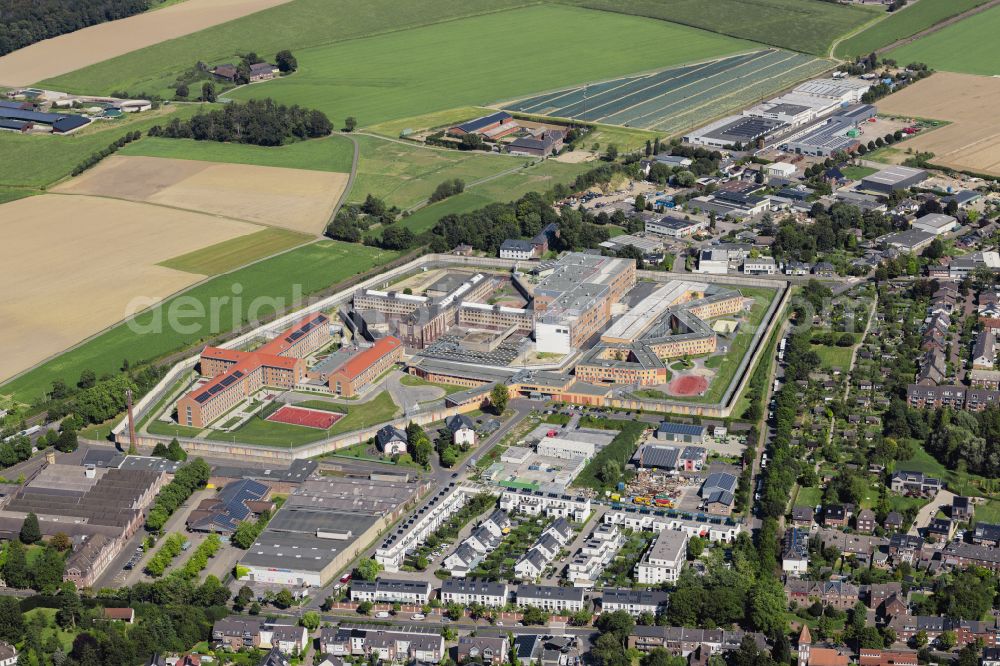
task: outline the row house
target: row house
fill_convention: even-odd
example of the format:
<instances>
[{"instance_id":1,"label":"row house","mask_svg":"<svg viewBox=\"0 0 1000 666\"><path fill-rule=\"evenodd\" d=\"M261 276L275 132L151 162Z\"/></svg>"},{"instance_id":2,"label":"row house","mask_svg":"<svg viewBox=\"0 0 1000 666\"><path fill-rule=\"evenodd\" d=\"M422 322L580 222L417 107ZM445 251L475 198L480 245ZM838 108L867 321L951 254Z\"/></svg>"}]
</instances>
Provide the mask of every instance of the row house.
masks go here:
<instances>
[{"instance_id":1,"label":"row house","mask_svg":"<svg viewBox=\"0 0 1000 666\"><path fill-rule=\"evenodd\" d=\"M795 603L802 607L808 606L817 601L841 610L845 610L851 608L859 601L860 593L859 587L845 581L822 581L789 579L785 585L786 596L790 604Z\"/></svg>"},{"instance_id":2,"label":"row house","mask_svg":"<svg viewBox=\"0 0 1000 666\"><path fill-rule=\"evenodd\" d=\"M532 580L541 575L546 567L573 538L573 530L566 518L562 517L552 523L539 537L533 546L515 563L514 570L516 575L522 580Z\"/></svg>"},{"instance_id":3,"label":"row house","mask_svg":"<svg viewBox=\"0 0 1000 666\"><path fill-rule=\"evenodd\" d=\"M763 634L747 632L741 630L699 629L682 627L640 626L633 629L628 639L628 647L647 652L657 648L663 648L672 654L686 657L701 646L708 646L713 653L726 652L738 650L745 637L750 636L761 650L768 650L767 642Z\"/></svg>"},{"instance_id":4,"label":"row house","mask_svg":"<svg viewBox=\"0 0 1000 666\"><path fill-rule=\"evenodd\" d=\"M446 604L456 603L465 606L476 604L492 607L501 607L507 604L509 596L509 586L505 583L474 579L456 579L450 578L442 582L441 593L441 601Z\"/></svg>"},{"instance_id":5,"label":"row house","mask_svg":"<svg viewBox=\"0 0 1000 666\"><path fill-rule=\"evenodd\" d=\"M1000 572L1000 550L989 546L955 542L951 542L946 545L941 554L942 561L948 566L957 567L965 567L973 565L989 569L995 573Z\"/></svg>"},{"instance_id":6,"label":"row house","mask_svg":"<svg viewBox=\"0 0 1000 666\"><path fill-rule=\"evenodd\" d=\"M520 511L530 515L545 515L553 517L564 517L577 522L585 522L591 512L591 502L589 498L521 489L505 489L502 494L500 501L500 508L508 512Z\"/></svg>"},{"instance_id":7,"label":"row house","mask_svg":"<svg viewBox=\"0 0 1000 666\"><path fill-rule=\"evenodd\" d=\"M668 593L660 590L649 590L645 589L635 590L627 588L606 588L602 591L601 606L601 613L608 613L618 611L625 611L635 617L643 613L649 613L656 615L663 611L667 606L669 597Z\"/></svg>"},{"instance_id":8,"label":"row house","mask_svg":"<svg viewBox=\"0 0 1000 666\"><path fill-rule=\"evenodd\" d=\"M391 663L408 663L412 662L439 663L445 655L445 645L443 637L439 634L429 632L374 629L367 627L342 624L338 627L327 627L322 629L320 637L320 646L323 653L339 657L350 656L360 656L379 659Z\"/></svg>"},{"instance_id":9,"label":"row house","mask_svg":"<svg viewBox=\"0 0 1000 666\"><path fill-rule=\"evenodd\" d=\"M907 642L922 631L926 633L928 640L933 643L944 631L952 631L956 637L956 647L959 649L980 639L985 647L998 647L1000 643L1000 621L996 618L986 621L977 621L959 620L937 616L914 616L907 614L893 616L888 625L896 631L897 639L901 642Z\"/></svg>"},{"instance_id":10,"label":"row house","mask_svg":"<svg viewBox=\"0 0 1000 666\"><path fill-rule=\"evenodd\" d=\"M517 603L521 607L533 606L549 612L568 613L584 610L584 589L573 587L530 585L523 584L518 586L516 593Z\"/></svg>"},{"instance_id":11,"label":"row house","mask_svg":"<svg viewBox=\"0 0 1000 666\"><path fill-rule=\"evenodd\" d=\"M625 542L625 539L616 526L602 523L596 527L569 564L568 577L577 587L593 587L604 570L613 559Z\"/></svg>"},{"instance_id":12,"label":"row house","mask_svg":"<svg viewBox=\"0 0 1000 666\"><path fill-rule=\"evenodd\" d=\"M414 605L423 605L428 603L431 591L430 583L426 581L398 580L393 579L379 578L374 581L355 580L351 582L350 599L355 602L390 603L402 603Z\"/></svg>"}]
</instances>

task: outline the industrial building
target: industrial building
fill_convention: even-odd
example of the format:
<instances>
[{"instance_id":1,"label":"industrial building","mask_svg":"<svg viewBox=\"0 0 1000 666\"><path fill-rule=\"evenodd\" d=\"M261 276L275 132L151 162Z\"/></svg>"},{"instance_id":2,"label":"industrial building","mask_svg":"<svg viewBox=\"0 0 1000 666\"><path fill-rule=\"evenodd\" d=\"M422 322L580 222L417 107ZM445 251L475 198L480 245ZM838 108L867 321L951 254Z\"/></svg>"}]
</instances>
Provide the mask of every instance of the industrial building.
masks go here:
<instances>
[{"instance_id":1,"label":"industrial building","mask_svg":"<svg viewBox=\"0 0 1000 666\"><path fill-rule=\"evenodd\" d=\"M725 148L739 145L744 146L753 145L760 141L766 142L788 127L787 123L776 119L738 115L725 117L683 137L685 142L697 145L720 148Z\"/></svg>"},{"instance_id":2,"label":"industrial building","mask_svg":"<svg viewBox=\"0 0 1000 666\"><path fill-rule=\"evenodd\" d=\"M371 478L331 477L305 481L293 492L241 559L239 565L244 574L241 579L246 581L302 587L315 587L325 585L389 525L412 507L412 500L424 486L414 481L382 481Z\"/></svg>"},{"instance_id":3,"label":"industrial building","mask_svg":"<svg viewBox=\"0 0 1000 666\"><path fill-rule=\"evenodd\" d=\"M894 191L904 190L919 184L928 178L927 172L922 170L903 166L892 166L862 178L858 189L884 194L888 194Z\"/></svg>"},{"instance_id":4,"label":"industrial building","mask_svg":"<svg viewBox=\"0 0 1000 666\"><path fill-rule=\"evenodd\" d=\"M852 153L861 143L860 138L863 134L862 124L876 116L877 110L874 106L866 104L846 108L833 114L822 122L787 138L782 145L782 149L793 153L826 157L836 152Z\"/></svg>"},{"instance_id":5,"label":"industrial building","mask_svg":"<svg viewBox=\"0 0 1000 666\"><path fill-rule=\"evenodd\" d=\"M647 220L644 224L644 230L648 233L653 233L674 238L678 238L687 237L707 228L709 224L705 221L693 220L687 220L670 216L666 216L655 220Z\"/></svg>"},{"instance_id":6,"label":"industrial building","mask_svg":"<svg viewBox=\"0 0 1000 666\"><path fill-rule=\"evenodd\" d=\"M957 219L949 215L936 213L932 213L920 217L913 221L910 228L937 235L945 234L955 229L958 225Z\"/></svg>"},{"instance_id":7,"label":"industrial building","mask_svg":"<svg viewBox=\"0 0 1000 666\"><path fill-rule=\"evenodd\" d=\"M49 537L61 532L73 539L75 549L67 556L65 578L80 587L91 587L144 522L144 512L171 476L164 472L147 469L100 468L47 463L35 475L11 494L0 512L0 538L16 539L26 516L32 512L38 517L42 535Z\"/></svg>"}]
</instances>

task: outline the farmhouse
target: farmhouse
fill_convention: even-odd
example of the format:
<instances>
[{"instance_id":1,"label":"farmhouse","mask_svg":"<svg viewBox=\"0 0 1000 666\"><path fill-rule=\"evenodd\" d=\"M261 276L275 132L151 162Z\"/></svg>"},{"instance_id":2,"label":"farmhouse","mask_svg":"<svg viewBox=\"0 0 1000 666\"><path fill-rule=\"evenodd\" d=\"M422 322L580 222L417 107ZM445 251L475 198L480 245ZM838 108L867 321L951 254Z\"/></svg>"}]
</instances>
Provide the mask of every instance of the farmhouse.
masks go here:
<instances>
[{"instance_id":1,"label":"farmhouse","mask_svg":"<svg viewBox=\"0 0 1000 666\"><path fill-rule=\"evenodd\" d=\"M52 133L61 134L70 133L89 124L91 120L83 116L53 113L44 113L22 108L14 108L14 103L4 106L0 106L0 121L5 129L24 132L38 125L44 125L50 127Z\"/></svg>"},{"instance_id":2,"label":"farmhouse","mask_svg":"<svg viewBox=\"0 0 1000 666\"><path fill-rule=\"evenodd\" d=\"M513 155L520 155L536 157L546 157L555 153L562 149L565 135L561 130L546 130L535 136L519 137L508 145L508 152Z\"/></svg>"},{"instance_id":3,"label":"farmhouse","mask_svg":"<svg viewBox=\"0 0 1000 666\"><path fill-rule=\"evenodd\" d=\"M496 140L517 131L518 127L510 114L502 111L474 119L449 128L446 133L451 136L460 138L472 134L479 134Z\"/></svg>"},{"instance_id":4,"label":"farmhouse","mask_svg":"<svg viewBox=\"0 0 1000 666\"><path fill-rule=\"evenodd\" d=\"M268 63L255 63L250 66L248 78L250 82L256 82L275 78L280 72L279 68L275 65Z\"/></svg>"}]
</instances>

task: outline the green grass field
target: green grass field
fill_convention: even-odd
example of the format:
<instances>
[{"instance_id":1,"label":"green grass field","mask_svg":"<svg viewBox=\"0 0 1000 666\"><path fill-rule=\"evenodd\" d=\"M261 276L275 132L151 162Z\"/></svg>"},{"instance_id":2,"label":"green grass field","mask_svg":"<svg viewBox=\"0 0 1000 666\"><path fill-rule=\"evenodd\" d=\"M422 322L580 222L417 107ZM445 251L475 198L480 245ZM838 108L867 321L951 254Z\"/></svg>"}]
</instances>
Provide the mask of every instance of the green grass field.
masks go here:
<instances>
[{"instance_id":1,"label":"green grass field","mask_svg":"<svg viewBox=\"0 0 1000 666\"><path fill-rule=\"evenodd\" d=\"M239 99L271 97L280 101L321 109L337 122L354 115L361 127L445 109L504 100L559 87L618 76L751 49L755 45L740 40L679 25L618 14L605 14L563 6L538 5L495 15L468 18L406 31L297 51L299 71L294 75L235 90L230 96ZM655 49L621 48L623 44L657 44Z\"/></svg>"},{"instance_id":2,"label":"green grass field","mask_svg":"<svg viewBox=\"0 0 1000 666\"><path fill-rule=\"evenodd\" d=\"M31 190L0 187L0 204L5 203L36 194L38 192Z\"/></svg>"},{"instance_id":3,"label":"green grass field","mask_svg":"<svg viewBox=\"0 0 1000 666\"><path fill-rule=\"evenodd\" d=\"M997 35L1000 31L1000 5L961 21L911 43L891 51L887 55L901 63L924 62L934 69L990 76L1000 75L1000 51L997 47Z\"/></svg>"},{"instance_id":4,"label":"green grass field","mask_svg":"<svg viewBox=\"0 0 1000 666\"><path fill-rule=\"evenodd\" d=\"M327 409L347 414L327 430L267 421L256 416L232 433L216 432L209 435L208 439L281 447L293 447L362 428L392 419L400 410L387 391L383 391L370 401L357 405L344 406L338 405L336 409ZM317 405L302 403L306 406L314 407Z\"/></svg>"},{"instance_id":5,"label":"green grass field","mask_svg":"<svg viewBox=\"0 0 1000 666\"><path fill-rule=\"evenodd\" d=\"M806 53L825 55L834 39L855 29L873 18L873 9L812 0L562 0L575 5L659 19L673 22Z\"/></svg>"},{"instance_id":6,"label":"green grass field","mask_svg":"<svg viewBox=\"0 0 1000 666\"><path fill-rule=\"evenodd\" d=\"M350 172L353 155L353 147L349 140L335 133L332 137L298 142L278 147L265 147L241 144L149 137L128 145L120 151L120 155L156 157L242 164L346 173Z\"/></svg>"},{"instance_id":7,"label":"green grass field","mask_svg":"<svg viewBox=\"0 0 1000 666\"><path fill-rule=\"evenodd\" d=\"M848 178L854 180L859 180L868 176L876 172L877 170L871 167L859 166L846 166L841 168L841 172Z\"/></svg>"},{"instance_id":8,"label":"green grass field","mask_svg":"<svg viewBox=\"0 0 1000 666\"><path fill-rule=\"evenodd\" d=\"M794 506L801 507L814 507L822 503L823 489L816 487L799 487L795 499Z\"/></svg>"},{"instance_id":9,"label":"green grass field","mask_svg":"<svg viewBox=\"0 0 1000 666\"><path fill-rule=\"evenodd\" d=\"M989 500L981 504L976 505L974 519L977 524L982 522L994 524L1000 523L1000 501L994 500Z\"/></svg>"},{"instance_id":10,"label":"green grass field","mask_svg":"<svg viewBox=\"0 0 1000 666\"><path fill-rule=\"evenodd\" d=\"M263 258L302 244L314 238L306 234L278 228L267 228L260 231L203 248L160 263L162 267L203 275L215 275L227 272Z\"/></svg>"},{"instance_id":11,"label":"green grass field","mask_svg":"<svg viewBox=\"0 0 1000 666\"><path fill-rule=\"evenodd\" d=\"M396 223L418 234L432 229L442 217L451 214L467 213L487 205L492 202L489 198L482 196L471 191L467 191L463 193L420 209L411 215Z\"/></svg>"},{"instance_id":12,"label":"green grass field","mask_svg":"<svg viewBox=\"0 0 1000 666\"><path fill-rule=\"evenodd\" d=\"M382 198L390 205L395 205L405 209L427 199L441 182L458 177L463 179L467 186L476 180L519 167L531 160L524 158L479 152L429 148L415 143L393 141L358 134L357 139L360 149L358 175L349 197L351 202L361 202L369 193Z\"/></svg>"},{"instance_id":13,"label":"green grass field","mask_svg":"<svg viewBox=\"0 0 1000 666\"><path fill-rule=\"evenodd\" d=\"M889 14L883 19L837 45L836 54L840 57L849 57L857 55L866 55L879 48L883 47L927 29L946 19L983 4L989 0L922 0L909 4L902 10Z\"/></svg>"},{"instance_id":14,"label":"green grass field","mask_svg":"<svg viewBox=\"0 0 1000 666\"><path fill-rule=\"evenodd\" d=\"M747 323L740 326L720 364L718 372L712 380L704 395L672 399L700 403L715 403L721 400L729 386L743 357L748 351L757 327L768 325L763 321L764 316L778 292L774 289L739 286L738 290L746 297L754 297L754 302L749 312Z\"/></svg>"},{"instance_id":15,"label":"green grass field","mask_svg":"<svg viewBox=\"0 0 1000 666\"><path fill-rule=\"evenodd\" d=\"M300 50L304 48L414 27L526 4L526 0L429 0L418 3L400 3L393 0L369 0L362 11L354 0L294 0L286 4L120 56L46 81L46 88L105 95L120 89L173 95L169 87L179 73L192 67L200 60L209 63L231 61L235 55L252 50L270 59L280 49Z\"/></svg>"},{"instance_id":16,"label":"green grass field","mask_svg":"<svg viewBox=\"0 0 1000 666\"><path fill-rule=\"evenodd\" d=\"M811 349L817 353L821 361L821 366L826 369L837 367L846 372L850 363L852 347L843 347L820 345L811 345Z\"/></svg>"},{"instance_id":17,"label":"green grass field","mask_svg":"<svg viewBox=\"0 0 1000 666\"><path fill-rule=\"evenodd\" d=\"M198 105L180 107L171 106L152 112L125 117L118 121L94 123L69 136L45 135L24 135L12 132L0 132L0 185L41 188L69 175L77 165L92 154L104 148L129 132L137 130L143 131L156 124L163 124L175 115L183 118L194 113Z\"/></svg>"},{"instance_id":18,"label":"green grass field","mask_svg":"<svg viewBox=\"0 0 1000 666\"><path fill-rule=\"evenodd\" d=\"M399 254L364 246L333 241L320 241L199 284L183 294L185 301L203 309L200 316L184 319L192 327L183 331L167 325L165 314L180 297L170 298L161 305L137 317L134 323L146 330L154 327L155 319L163 320L161 332L137 333L127 324L122 324L4 385L0 393L13 393L17 399L27 402L42 395L56 378L72 383L76 381L83 369L91 368L99 375L118 371L124 358L132 362L155 359L214 337L209 326L211 309L216 304L218 332L226 332L248 320L248 313L255 302L260 304L257 316L267 316L273 309L272 303L280 301L290 306L296 296L305 297L352 276L393 260ZM242 313L234 313L231 300L236 284L241 287Z\"/></svg>"}]
</instances>

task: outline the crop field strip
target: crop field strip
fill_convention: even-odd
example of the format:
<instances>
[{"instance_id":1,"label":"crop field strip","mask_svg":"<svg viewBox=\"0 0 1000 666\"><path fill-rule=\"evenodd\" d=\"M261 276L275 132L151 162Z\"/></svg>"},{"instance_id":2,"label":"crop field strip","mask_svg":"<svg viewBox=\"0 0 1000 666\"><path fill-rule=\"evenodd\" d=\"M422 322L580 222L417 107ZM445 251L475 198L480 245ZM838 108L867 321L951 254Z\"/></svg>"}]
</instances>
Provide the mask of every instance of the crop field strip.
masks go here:
<instances>
[{"instance_id":1,"label":"crop field strip","mask_svg":"<svg viewBox=\"0 0 1000 666\"><path fill-rule=\"evenodd\" d=\"M990 76L1000 75L1000 49L997 45L997 35L1000 30L1000 5L961 20L891 51L887 55L901 63L923 62L936 70Z\"/></svg>"},{"instance_id":2,"label":"crop field strip","mask_svg":"<svg viewBox=\"0 0 1000 666\"><path fill-rule=\"evenodd\" d=\"M781 88L791 79L804 78L829 66L827 61L782 50L762 50L707 62L664 70L640 77L628 77L536 96L505 106L508 110L610 124L634 126L649 129L676 130L687 126L677 120L693 110L712 104L711 115L718 115L720 109L716 101L739 91L753 90L755 98Z\"/></svg>"},{"instance_id":3,"label":"crop field strip","mask_svg":"<svg viewBox=\"0 0 1000 666\"><path fill-rule=\"evenodd\" d=\"M920 0L890 14L876 23L838 44L836 48L836 56L846 58L857 55L866 55L875 50L916 34L965 11L984 4L990 0Z\"/></svg>"}]
</instances>

